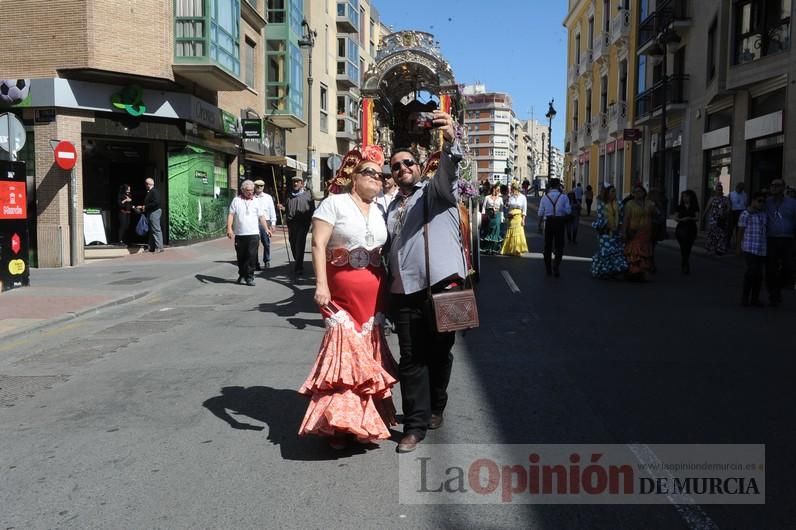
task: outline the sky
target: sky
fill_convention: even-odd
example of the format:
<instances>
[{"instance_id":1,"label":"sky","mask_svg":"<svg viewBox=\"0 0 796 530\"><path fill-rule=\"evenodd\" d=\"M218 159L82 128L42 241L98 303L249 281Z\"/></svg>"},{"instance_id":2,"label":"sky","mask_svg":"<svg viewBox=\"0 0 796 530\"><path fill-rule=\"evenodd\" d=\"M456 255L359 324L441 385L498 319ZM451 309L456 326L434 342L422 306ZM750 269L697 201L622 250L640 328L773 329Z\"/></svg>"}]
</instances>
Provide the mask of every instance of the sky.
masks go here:
<instances>
[{"instance_id":1,"label":"sky","mask_svg":"<svg viewBox=\"0 0 796 530\"><path fill-rule=\"evenodd\" d=\"M472 84L478 82L485 84L487 91L506 92L512 97L514 110L518 118L524 120L531 117L545 123L549 100L554 97L557 114L553 124L553 141L559 148L563 148L566 101L566 57L567 33L562 24L567 12L567 0L373 0L383 23L395 30L417 30L433 33L440 44L442 53L450 64L458 83Z\"/></svg>"}]
</instances>

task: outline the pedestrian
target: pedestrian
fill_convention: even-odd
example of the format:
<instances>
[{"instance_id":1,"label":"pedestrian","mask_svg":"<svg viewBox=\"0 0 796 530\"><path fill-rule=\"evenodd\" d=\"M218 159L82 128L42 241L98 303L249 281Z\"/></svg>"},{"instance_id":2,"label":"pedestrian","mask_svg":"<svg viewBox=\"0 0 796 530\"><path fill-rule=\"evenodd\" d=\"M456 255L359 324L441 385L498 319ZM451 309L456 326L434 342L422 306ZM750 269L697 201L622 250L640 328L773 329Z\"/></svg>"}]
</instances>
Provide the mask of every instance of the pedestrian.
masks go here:
<instances>
[{"instance_id":1,"label":"pedestrian","mask_svg":"<svg viewBox=\"0 0 796 530\"><path fill-rule=\"evenodd\" d=\"M421 181L421 173L415 153L403 148L395 148L389 164L399 189L399 195L390 206L387 217L390 246L388 257L391 279L390 289L392 301L393 320L396 324L400 353L399 369L404 419L404 434L397 448L400 453L412 452L424 438L428 429L437 429L443 424L443 415L448 399L447 389L453 362L452 348L455 340L455 332L438 332L427 291L440 292L463 284L467 275L463 253L458 205L458 165L462 158L462 149L450 115L440 111L434 111L433 127L441 131L444 140L438 167L433 179ZM428 245L424 235L426 223Z\"/></svg>"},{"instance_id":2,"label":"pedestrian","mask_svg":"<svg viewBox=\"0 0 796 530\"><path fill-rule=\"evenodd\" d=\"M255 286L254 275L255 267L258 257L258 248L261 228L267 228L267 216L261 202L255 199L254 194L255 184L249 179L242 181L239 193L230 204L227 220L227 238L234 239L238 268L238 276L236 283L240 284L244 282L249 286Z\"/></svg>"},{"instance_id":3,"label":"pedestrian","mask_svg":"<svg viewBox=\"0 0 796 530\"><path fill-rule=\"evenodd\" d=\"M538 212L539 223L538 228L539 233L544 232L544 248L543 253L546 272L548 276L560 277L560 265L563 259L565 225L571 213L571 205L568 198L560 189L561 185L559 178L550 178L548 185L548 190L540 201ZM555 261L552 256L555 249Z\"/></svg>"},{"instance_id":4,"label":"pedestrian","mask_svg":"<svg viewBox=\"0 0 796 530\"><path fill-rule=\"evenodd\" d=\"M582 205L582 203L584 195L584 190L581 183L579 181L575 186L574 190L575 200L578 204L578 205ZM576 206L574 205L576 204L571 202L571 206Z\"/></svg>"},{"instance_id":5,"label":"pedestrian","mask_svg":"<svg viewBox=\"0 0 796 530\"><path fill-rule=\"evenodd\" d=\"M286 212L285 218L288 229L288 235L291 251L294 258L294 274L303 275L304 256L306 248L306 241L309 231L315 206L311 192L305 189L303 177L296 175L291 180L292 190L284 205L280 204L279 209Z\"/></svg>"},{"instance_id":6,"label":"pedestrian","mask_svg":"<svg viewBox=\"0 0 796 530\"><path fill-rule=\"evenodd\" d=\"M577 201L576 193L571 191L567 195L571 205L571 214L566 223L566 231L567 241L573 243L577 243L577 237L581 213L581 202Z\"/></svg>"},{"instance_id":7,"label":"pedestrian","mask_svg":"<svg viewBox=\"0 0 796 530\"><path fill-rule=\"evenodd\" d=\"M698 231L699 209L697 196L693 190L685 190L681 193L679 203L674 218L677 223L675 234L677 240L680 248L681 258L681 272L686 275L690 274L690 256Z\"/></svg>"},{"instance_id":8,"label":"pedestrian","mask_svg":"<svg viewBox=\"0 0 796 530\"><path fill-rule=\"evenodd\" d=\"M525 178L522 183L522 189L523 195L527 197L529 193L531 184L530 185L530 181L526 178Z\"/></svg>"},{"instance_id":9,"label":"pedestrian","mask_svg":"<svg viewBox=\"0 0 796 530\"><path fill-rule=\"evenodd\" d=\"M500 194L500 184L496 183L492 185L491 194L487 196L482 207L482 214L487 218L487 227L484 239L483 249L486 254L491 255L497 254L502 245L501 228L503 213L503 200Z\"/></svg>"},{"instance_id":10,"label":"pedestrian","mask_svg":"<svg viewBox=\"0 0 796 530\"><path fill-rule=\"evenodd\" d=\"M150 178L146 178L145 183L147 191L143 205L137 207L138 211L146 215L149 227L148 242L150 252L158 253L163 252L163 239L161 221L161 216L162 212L161 205L161 198L159 192L155 187L154 179Z\"/></svg>"},{"instance_id":11,"label":"pedestrian","mask_svg":"<svg viewBox=\"0 0 796 530\"><path fill-rule=\"evenodd\" d=\"M730 192L729 197L731 209L729 225L727 233L728 241L728 246L731 245L737 246L737 241L738 223L741 213L747 209L747 205L749 204L747 195L745 191L745 186L744 182L737 183L734 191ZM736 237L736 241L731 240L734 234Z\"/></svg>"},{"instance_id":12,"label":"pedestrian","mask_svg":"<svg viewBox=\"0 0 796 530\"><path fill-rule=\"evenodd\" d=\"M382 212L385 213L391 203L397 195L398 189L391 174L382 174L382 190L376 200L377 205L381 208Z\"/></svg>"},{"instance_id":13,"label":"pedestrian","mask_svg":"<svg viewBox=\"0 0 796 530\"><path fill-rule=\"evenodd\" d=\"M511 187L511 192L507 205L509 225L501 250L501 254L515 256L519 256L529 251L525 235L525 226L527 210L527 199L521 192L520 185L517 181L513 181Z\"/></svg>"},{"instance_id":14,"label":"pedestrian","mask_svg":"<svg viewBox=\"0 0 796 530\"><path fill-rule=\"evenodd\" d=\"M651 264L649 272L653 274L657 272L656 261L655 257L656 253L657 244L667 238L667 220L666 213L667 209L665 199L662 193L658 189L654 188L649 191L648 200L655 206L655 210L652 219L651 237L652 247Z\"/></svg>"},{"instance_id":15,"label":"pedestrian","mask_svg":"<svg viewBox=\"0 0 796 530\"><path fill-rule=\"evenodd\" d=\"M119 208L119 214L118 218L119 222L118 240L120 245L126 245L128 242L128 235L133 207L131 195L131 188L129 184L122 184L120 187L117 200L117 205Z\"/></svg>"},{"instance_id":16,"label":"pedestrian","mask_svg":"<svg viewBox=\"0 0 796 530\"><path fill-rule=\"evenodd\" d=\"M271 240L274 228L277 220L273 197L264 191L265 185L264 181L259 179L254 181L255 191L254 195L255 199L261 203L261 209L265 212L266 220L266 226L259 226L260 241L263 247L263 263L262 268L267 269L270 267L271 249ZM259 259L256 262L255 270L261 270Z\"/></svg>"},{"instance_id":17,"label":"pedestrian","mask_svg":"<svg viewBox=\"0 0 796 530\"><path fill-rule=\"evenodd\" d=\"M793 262L795 249L794 240L796 236L796 199L785 196L785 182L779 178L771 181L770 186L771 196L766 200L767 224L767 261L766 270L767 288L769 295L769 305L776 307L782 303L782 288L794 286L793 273Z\"/></svg>"},{"instance_id":18,"label":"pedestrian","mask_svg":"<svg viewBox=\"0 0 796 530\"><path fill-rule=\"evenodd\" d=\"M603 279L613 279L628 271L628 265L624 253L624 248L621 235L622 223L622 205L617 201L616 188L611 185L604 187L597 201L596 219L591 225L597 231L598 239L598 249L592 260L591 274L594 278Z\"/></svg>"},{"instance_id":19,"label":"pedestrian","mask_svg":"<svg viewBox=\"0 0 796 530\"><path fill-rule=\"evenodd\" d=\"M623 227L625 244L625 255L628 262L628 279L640 281L644 281L652 266L652 224L656 209L655 205L647 199L647 191L641 184L634 186L633 199L627 202L624 211Z\"/></svg>"},{"instance_id":20,"label":"pedestrian","mask_svg":"<svg viewBox=\"0 0 796 530\"><path fill-rule=\"evenodd\" d=\"M727 249L727 235L729 224L731 206L728 197L723 194L723 186L719 180L715 186L713 195L710 199L705 209L703 216L703 222L706 217L708 230L706 244L706 249L710 252L718 256L723 256Z\"/></svg>"},{"instance_id":21,"label":"pedestrian","mask_svg":"<svg viewBox=\"0 0 796 530\"><path fill-rule=\"evenodd\" d=\"M594 198L594 193L593 189L591 185L587 185L584 194L585 203L587 211L585 216L589 217L591 215L591 211Z\"/></svg>"},{"instance_id":22,"label":"pedestrian","mask_svg":"<svg viewBox=\"0 0 796 530\"><path fill-rule=\"evenodd\" d=\"M767 229L768 217L766 211L766 197L762 192L753 193L753 199L748 209L742 212L738 220L737 255L743 254L746 262L741 301L741 306L748 306L763 307L759 297L763 279L763 269L766 263L767 245ZM773 293L769 290L769 298L771 303Z\"/></svg>"},{"instance_id":23,"label":"pedestrian","mask_svg":"<svg viewBox=\"0 0 796 530\"><path fill-rule=\"evenodd\" d=\"M504 184L500 186L500 192L502 200L501 221L501 230L500 235L502 241L504 239L508 229L508 212L509 190L509 186Z\"/></svg>"},{"instance_id":24,"label":"pedestrian","mask_svg":"<svg viewBox=\"0 0 796 530\"><path fill-rule=\"evenodd\" d=\"M312 398L299 431L300 435L314 434L328 437L331 448L342 449L353 439L362 444L390 438L388 427L396 423L390 388L397 382L397 367L384 337L384 311L383 283L387 280L381 254L388 237L384 218L376 200L382 189L382 166L384 158L380 147L370 146L361 151L349 151L335 178L333 189L344 189L342 193L328 195L313 213L312 230L312 260L316 276L315 301L324 317L326 328L314 366L299 392Z\"/></svg>"}]
</instances>

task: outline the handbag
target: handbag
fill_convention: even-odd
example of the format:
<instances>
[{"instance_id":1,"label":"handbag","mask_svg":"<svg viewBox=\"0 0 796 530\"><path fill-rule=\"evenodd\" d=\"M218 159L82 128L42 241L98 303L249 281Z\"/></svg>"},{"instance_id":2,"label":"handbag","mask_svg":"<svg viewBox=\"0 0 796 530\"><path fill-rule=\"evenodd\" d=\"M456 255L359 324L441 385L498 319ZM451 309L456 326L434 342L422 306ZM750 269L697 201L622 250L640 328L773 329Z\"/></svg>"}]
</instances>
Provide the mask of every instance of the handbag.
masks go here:
<instances>
[{"instance_id":1,"label":"handbag","mask_svg":"<svg viewBox=\"0 0 796 530\"><path fill-rule=\"evenodd\" d=\"M134 231L140 236L145 236L149 231L149 223L145 215L141 215Z\"/></svg>"},{"instance_id":2,"label":"handbag","mask_svg":"<svg viewBox=\"0 0 796 530\"><path fill-rule=\"evenodd\" d=\"M424 197L424 231L425 263L428 298L434 318L433 324L438 332L452 332L476 328L479 324L479 318L475 296L470 275L465 273L464 285L459 289L452 289L437 293L432 293L429 260L429 234L428 226L429 222L428 205L426 197ZM465 257L462 252L462 258L465 265L465 270L467 269ZM461 241L461 230L459 234Z\"/></svg>"}]
</instances>

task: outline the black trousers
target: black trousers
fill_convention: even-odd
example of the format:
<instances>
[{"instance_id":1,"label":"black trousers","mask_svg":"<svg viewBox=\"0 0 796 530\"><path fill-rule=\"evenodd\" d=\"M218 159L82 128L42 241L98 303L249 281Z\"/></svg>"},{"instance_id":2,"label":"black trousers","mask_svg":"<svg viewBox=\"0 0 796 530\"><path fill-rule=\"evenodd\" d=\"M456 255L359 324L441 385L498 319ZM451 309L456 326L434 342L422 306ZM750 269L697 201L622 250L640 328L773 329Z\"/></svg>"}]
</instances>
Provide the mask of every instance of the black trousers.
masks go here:
<instances>
[{"instance_id":1,"label":"black trousers","mask_svg":"<svg viewBox=\"0 0 796 530\"><path fill-rule=\"evenodd\" d=\"M294 270L298 271L302 271L307 237L309 231L310 225L302 223L296 223L288 222L288 228L289 244L295 261Z\"/></svg>"},{"instance_id":2,"label":"black trousers","mask_svg":"<svg viewBox=\"0 0 796 530\"><path fill-rule=\"evenodd\" d=\"M681 254L681 267L690 267L690 258L693 246L697 236L697 225L693 222L682 221L678 224L675 231L675 235L679 245Z\"/></svg>"},{"instance_id":3,"label":"black trousers","mask_svg":"<svg viewBox=\"0 0 796 530\"><path fill-rule=\"evenodd\" d=\"M432 414L442 414L448 401L447 389L451 375L453 356L451 352L455 339L455 332L439 333L434 328L432 311L425 292L408 295L392 295L392 312L397 331L400 352L399 371L404 419L404 434L417 434L422 439L425 435Z\"/></svg>"},{"instance_id":4,"label":"black trousers","mask_svg":"<svg viewBox=\"0 0 796 530\"><path fill-rule=\"evenodd\" d=\"M563 257L564 245L564 235L566 223L564 217L547 217L545 221L544 236L544 248L543 253L546 269L548 273L554 270L558 270ZM553 262L552 255L555 249L555 259Z\"/></svg>"},{"instance_id":5,"label":"black trousers","mask_svg":"<svg viewBox=\"0 0 796 530\"><path fill-rule=\"evenodd\" d=\"M793 270L794 238L775 238L767 238L766 279L770 302L775 303L779 303L782 298L781 289L786 286L793 288Z\"/></svg>"},{"instance_id":6,"label":"black trousers","mask_svg":"<svg viewBox=\"0 0 796 530\"><path fill-rule=\"evenodd\" d=\"M124 243L128 242L128 233L130 225L131 213L121 211L119 214L119 242Z\"/></svg>"},{"instance_id":7,"label":"black trousers","mask_svg":"<svg viewBox=\"0 0 796 530\"><path fill-rule=\"evenodd\" d=\"M235 235L235 246L237 258L239 276L245 279L253 279L258 256L259 235Z\"/></svg>"},{"instance_id":8,"label":"black trousers","mask_svg":"<svg viewBox=\"0 0 796 530\"><path fill-rule=\"evenodd\" d=\"M763 281L763 270L766 263L766 257L746 252L745 251L746 270L744 276L742 295L742 303L755 303L759 302L759 297Z\"/></svg>"}]
</instances>

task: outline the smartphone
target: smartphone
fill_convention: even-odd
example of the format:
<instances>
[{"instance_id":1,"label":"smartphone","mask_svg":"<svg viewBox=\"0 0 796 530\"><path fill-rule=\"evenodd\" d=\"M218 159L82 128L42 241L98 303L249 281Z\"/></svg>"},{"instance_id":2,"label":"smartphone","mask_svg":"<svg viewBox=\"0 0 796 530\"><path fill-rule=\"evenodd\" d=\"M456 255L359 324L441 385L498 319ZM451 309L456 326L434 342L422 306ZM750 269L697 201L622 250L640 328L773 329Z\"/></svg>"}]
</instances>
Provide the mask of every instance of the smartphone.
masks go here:
<instances>
[{"instance_id":1,"label":"smartphone","mask_svg":"<svg viewBox=\"0 0 796 530\"><path fill-rule=\"evenodd\" d=\"M434 122L433 124L434 116L434 112L419 112L416 122L418 128L425 129L429 129L434 128Z\"/></svg>"}]
</instances>

